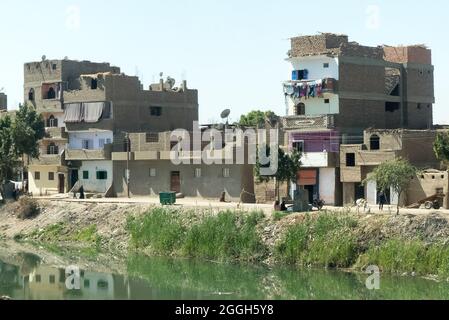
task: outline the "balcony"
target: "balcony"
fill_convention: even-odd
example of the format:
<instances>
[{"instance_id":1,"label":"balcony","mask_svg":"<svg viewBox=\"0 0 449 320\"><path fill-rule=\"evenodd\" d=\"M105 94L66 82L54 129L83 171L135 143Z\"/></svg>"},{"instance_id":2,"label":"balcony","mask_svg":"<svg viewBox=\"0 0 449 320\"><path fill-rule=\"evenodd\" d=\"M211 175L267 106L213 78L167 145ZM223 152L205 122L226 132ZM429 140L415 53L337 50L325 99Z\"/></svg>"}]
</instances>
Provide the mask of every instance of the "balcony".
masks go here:
<instances>
[{"instance_id":1,"label":"balcony","mask_svg":"<svg viewBox=\"0 0 449 320\"><path fill-rule=\"evenodd\" d=\"M67 149L66 152L66 160L74 161L79 160L77 161L96 160L111 160L112 158L112 144L108 144L110 145L105 145L104 149L91 150L83 149L79 150L75 149Z\"/></svg>"},{"instance_id":2,"label":"balcony","mask_svg":"<svg viewBox=\"0 0 449 320\"><path fill-rule=\"evenodd\" d=\"M68 133L67 133L65 128L63 127L48 127L46 128L45 129L45 137L43 138L50 139L67 139L68 137Z\"/></svg>"},{"instance_id":3,"label":"balcony","mask_svg":"<svg viewBox=\"0 0 449 320\"><path fill-rule=\"evenodd\" d=\"M282 122L284 130L314 130L331 129L335 129L334 120L335 119L333 115L324 115L322 116L288 116L282 118Z\"/></svg>"},{"instance_id":4,"label":"balcony","mask_svg":"<svg viewBox=\"0 0 449 320\"><path fill-rule=\"evenodd\" d=\"M338 154L336 153L324 152L311 152L309 153L303 153L301 159L301 167L308 168L317 168L336 167L337 165Z\"/></svg>"},{"instance_id":5,"label":"balcony","mask_svg":"<svg viewBox=\"0 0 449 320\"><path fill-rule=\"evenodd\" d=\"M63 157L60 155L50 155L44 154L46 155L41 155L40 154L39 159L31 159L30 161L30 165L41 166L51 166L49 165L59 166L63 165Z\"/></svg>"}]
</instances>

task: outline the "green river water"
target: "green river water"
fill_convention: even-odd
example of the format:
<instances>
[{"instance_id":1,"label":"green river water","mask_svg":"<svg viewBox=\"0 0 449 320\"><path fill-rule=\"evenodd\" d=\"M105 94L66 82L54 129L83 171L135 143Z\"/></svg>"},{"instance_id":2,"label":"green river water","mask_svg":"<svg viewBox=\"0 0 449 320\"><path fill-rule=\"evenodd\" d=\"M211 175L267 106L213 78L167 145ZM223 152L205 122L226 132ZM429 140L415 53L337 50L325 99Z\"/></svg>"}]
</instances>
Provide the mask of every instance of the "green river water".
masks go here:
<instances>
[{"instance_id":1,"label":"green river water","mask_svg":"<svg viewBox=\"0 0 449 320\"><path fill-rule=\"evenodd\" d=\"M0 255L0 296L5 295L13 299L30 300L91 299L100 300L127 299L150 300L168 299L173 300L231 299L235 300L246 299L255 300L278 299L390 299L449 299L449 282L437 282L416 277L381 275L380 289L372 291L366 288L365 283L368 275L335 271L313 270L302 270L286 267L269 268L257 266L222 264L210 262L176 259L152 258L141 256L131 256L120 261L124 271L114 273L103 272L87 267L80 270L80 290L69 290L65 283L66 277L64 265L49 264L37 254L32 252L21 252L7 257Z\"/></svg>"}]
</instances>

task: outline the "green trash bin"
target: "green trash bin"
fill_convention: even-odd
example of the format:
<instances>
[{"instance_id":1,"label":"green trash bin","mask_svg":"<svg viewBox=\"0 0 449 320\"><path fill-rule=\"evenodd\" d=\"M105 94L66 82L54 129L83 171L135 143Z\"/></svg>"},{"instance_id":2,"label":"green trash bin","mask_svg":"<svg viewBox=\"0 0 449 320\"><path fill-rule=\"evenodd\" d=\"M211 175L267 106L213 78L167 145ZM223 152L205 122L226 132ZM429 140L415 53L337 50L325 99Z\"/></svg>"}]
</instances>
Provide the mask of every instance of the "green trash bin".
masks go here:
<instances>
[{"instance_id":1,"label":"green trash bin","mask_svg":"<svg viewBox=\"0 0 449 320\"><path fill-rule=\"evenodd\" d=\"M161 205L174 205L176 202L176 193L174 192L161 192L160 195L160 201Z\"/></svg>"}]
</instances>

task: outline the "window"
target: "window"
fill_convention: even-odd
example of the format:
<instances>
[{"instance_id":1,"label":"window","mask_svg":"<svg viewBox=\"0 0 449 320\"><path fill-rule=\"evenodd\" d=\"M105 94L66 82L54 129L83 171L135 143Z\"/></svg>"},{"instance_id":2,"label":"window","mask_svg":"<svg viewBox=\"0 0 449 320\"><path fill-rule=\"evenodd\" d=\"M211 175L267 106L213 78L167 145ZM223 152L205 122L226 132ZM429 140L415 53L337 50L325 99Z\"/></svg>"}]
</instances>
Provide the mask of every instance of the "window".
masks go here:
<instances>
[{"instance_id":1,"label":"window","mask_svg":"<svg viewBox=\"0 0 449 320\"><path fill-rule=\"evenodd\" d=\"M28 94L28 100L30 101L34 101L35 99L35 92L33 88L31 89L30 90Z\"/></svg>"},{"instance_id":2,"label":"window","mask_svg":"<svg viewBox=\"0 0 449 320\"><path fill-rule=\"evenodd\" d=\"M296 115L305 115L306 111L306 108L304 103L298 103L300 104L296 105L296 109L295 111Z\"/></svg>"},{"instance_id":3,"label":"window","mask_svg":"<svg viewBox=\"0 0 449 320\"><path fill-rule=\"evenodd\" d=\"M195 171L195 178L201 178L202 174L202 172L201 168L196 168Z\"/></svg>"},{"instance_id":4,"label":"window","mask_svg":"<svg viewBox=\"0 0 449 320\"><path fill-rule=\"evenodd\" d=\"M83 171L83 180L88 180L89 178L89 171Z\"/></svg>"},{"instance_id":5,"label":"window","mask_svg":"<svg viewBox=\"0 0 449 320\"><path fill-rule=\"evenodd\" d=\"M48 120L47 123L47 127L54 128L58 127L58 120L53 116L55 115L51 115Z\"/></svg>"},{"instance_id":6,"label":"window","mask_svg":"<svg viewBox=\"0 0 449 320\"><path fill-rule=\"evenodd\" d=\"M34 176L35 178L35 180L40 180L40 172L35 172Z\"/></svg>"},{"instance_id":7,"label":"window","mask_svg":"<svg viewBox=\"0 0 449 320\"><path fill-rule=\"evenodd\" d=\"M53 143L52 143L48 146L47 150L47 154L50 155L58 155L59 153L59 147L57 146Z\"/></svg>"},{"instance_id":8,"label":"window","mask_svg":"<svg viewBox=\"0 0 449 320\"><path fill-rule=\"evenodd\" d=\"M394 112L400 108L400 103L396 102L386 102L385 107L385 111L388 112Z\"/></svg>"},{"instance_id":9,"label":"window","mask_svg":"<svg viewBox=\"0 0 449 320\"><path fill-rule=\"evenodd\" d=\"M49 278L49 283L51 284L55 284L56 280L55 275L50 275Z\"/></svg>"},{"instance_id":10,"label":"window","mask_svg":"<svg viewBox=\"0 0 449 320\"><path fill-rule=\"evenodd\" d=\"M323 68L329 68L329 63L323 63Z\"/></svg>"},{"instance_id":11,"label":"window","mask_svg":"<svg viewBox=\"0 0 449 320\"><path fill-rule=\"evenodd\" d=\"M48 175L48 180L50 181L54 181L55 177L55 176L54 172L49 172Z\"/></svg>"},{"instance_id":12,"label":"window","mask_svg":"<svg viewBox=\"0 0 449 320\"><path fill-rule=\"evenodd\" d=\"M330 103L330 99L325 99L324 102L325 104L329 104Z\"/></svg>"},{"instance_id":13,"label":"window","mask_svg":"<svg viewBox=\"0 0 449 320\"><path fill-rule=\"evenodd\" d=\"M86 289L90 288L90 280L86 279L84 281L84 288Z\"/></svg>"},{"instance_id":14,"label":"window","mask_svg":"<svg viewBox=\"0 0 449 320\"><path fill-rule=\"evenodd\" d=\"M93 149L93 140L85 139L86 140L82 140L82 149L88 150Z\"/></svg>"},{"instance_id":15,"label":"window","mask_svg":"<svg viewBox=\"0 0 449 320\"><path fill-rule=\"evenodd\" d=\"M52 68L53 70L57 70L57 64L52 64Z\"/></svg>"},{"instance_id":16,"label":"window","mask_svg":"<svg viewBox=\"0 0 449 320\"><path fill-rule=\"evenodd\" d=\"M375 134L370 137L370 150L380 150L380 137L377 135Z\"/></svg>"},{"instance_id":17,"label":"window","mask_svg":"<svg viewBox=\"0 0 449 320\"><path fill-rule=\"evenodd\" d=\"M156 175L157 173L155 168L150 168L150 177L156 177Z\"/></svg>"},{"instance_id":18,"label":"window","mask_svg":"<svg viewBox=\"0 0 449 320\"><path fill-rule=\"evenodd\" d=\"M162 107L150 107L150 112L151 116L159 117L162 116Z\"/></svg>"},{"instance_id":19,"label":"window","mask_svg":"<svg viewBox=\"0 0 449 320\"><path fill-rule=\"evenodd\" d=\"M292 143L293 150L303 153L304 151L304 141L296 141Z\"/></svg>"},{"instance_id":20,"label":"window","mask_svg":"<svg viewBox=\"0 0 449 320\"><path fill-rule=\"evenodd\" d=\"M42 279L41 280L41 275L36 275L35 277L35 281L36 283L40 283Z\"/></svg>"},{"instance_id":21,"label":"window","mask_svg":"<svg viewBox=\"0 0 449 320\"><path fill-rule=\"evenodd\" d=\"M355 167L355 153L347 153L346 156L346 166L349 167Z\"/></svg>"},{"instance_id":22,"label":"window","mask_svg":"<svg viewBox=\"0 0 449 320\"><path fill-rule=\"evenodd\" d=\"M107 175L108 177L107 171L97 171L97 180L107 180Z\"/></svg>"},{"instance_id":23,"label":"window","mask_svg":"<svg viewBox=\"0 0 449 320\"><path fill-rule=\"evenodd\" d=\"M228 168L224 168L223 171L223 177L225 178L229 178L230 176L230 169Z\"/></svg>"},{"instance_id":24,"label":"window","mask_svg":"<svg viewBox=\"0 0 449 320\"><path fill-rule=\"evenodd\" d=\"M46 99L55 99L56 97L56 92L54 88L52 87L50 87L47 93Z\"/></svg>"},{"instance_id":25,"label":"window","mask_svg":"<svg viewBox=\"0 0 449 320\"><path fill-rule=\"evenodd\" d=\"M99 148L104 148L105 146L106 145L111 144L111 139L107 138L108 139L99 139Z\"/></svg>"},{"instance_id":26,"label":"window","mask_svg":"<svg viewBox=\"0 0 449 320\"><path fill-rule=\"evenodd\" d=\"M158 143L159 141L159 134L157 133L146 133L146 143Z\"/></svg>"},{"instance_id":27,"label":"window","mask_svg":"<svg viewBox=\"0 0 449 320\"><path fill-rule=\"evenodd\" d=\"M92 90L96 90L98 87L98 80L96 79L92 79L91 82L91 88Z\"/></svg>"}]
</instances>

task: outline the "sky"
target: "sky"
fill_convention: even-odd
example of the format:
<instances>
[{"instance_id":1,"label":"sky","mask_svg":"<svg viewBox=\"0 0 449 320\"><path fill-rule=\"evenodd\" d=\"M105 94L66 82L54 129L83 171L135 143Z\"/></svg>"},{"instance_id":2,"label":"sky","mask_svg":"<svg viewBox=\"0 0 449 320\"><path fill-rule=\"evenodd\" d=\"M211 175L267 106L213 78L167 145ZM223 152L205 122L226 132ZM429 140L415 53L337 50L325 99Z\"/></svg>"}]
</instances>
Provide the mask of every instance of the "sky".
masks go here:
<instances>
[{"instance_id":1,"label":"sky","mask_svg":"<svg viewBox=\"0 0 449 320\"><path fill-rule=\"evenodd\" d=\"M95 0L41 0L37 1L13 0L0 0L0 86L8 96L9 109L16 108L23 99L23 63L31 61L39 61L44 54L49 59L63 59L66 55L69 59L107 62L120 67L127 75L138 75L145 87L158 80L161 72L178 80L188 80L188 87L199 90L200 122L218 121L222 109L232 109L231 120L238 120L240 115L255 109L272 110L281 115L285 114L285 104L281 83L291 77L291 66L285 61L292 37L327 32L348 34L351 41L373 46L385 44L392 45L425 44L432 49L435 69L435 98L434 123L449 124L449 97L443 95L447 81L449 43L446 32L446 25L449 2L442 0L424 2L415 0L345 0L335 1L321 0L316 2L273 0L183 0Z\"/></svg>"}]
</instances>

